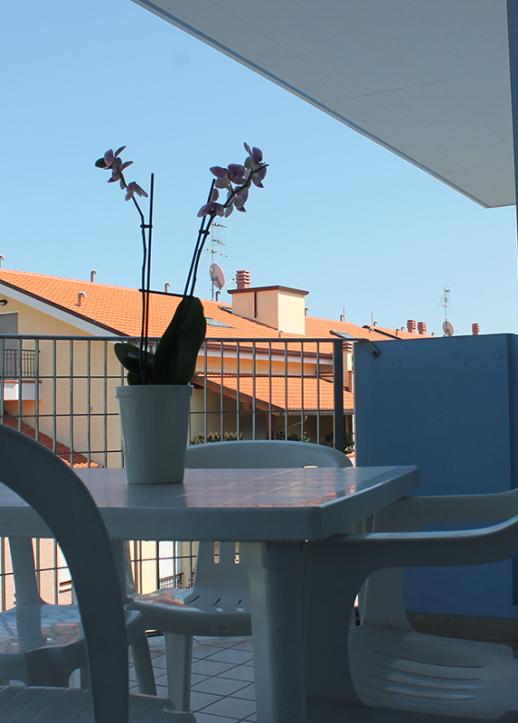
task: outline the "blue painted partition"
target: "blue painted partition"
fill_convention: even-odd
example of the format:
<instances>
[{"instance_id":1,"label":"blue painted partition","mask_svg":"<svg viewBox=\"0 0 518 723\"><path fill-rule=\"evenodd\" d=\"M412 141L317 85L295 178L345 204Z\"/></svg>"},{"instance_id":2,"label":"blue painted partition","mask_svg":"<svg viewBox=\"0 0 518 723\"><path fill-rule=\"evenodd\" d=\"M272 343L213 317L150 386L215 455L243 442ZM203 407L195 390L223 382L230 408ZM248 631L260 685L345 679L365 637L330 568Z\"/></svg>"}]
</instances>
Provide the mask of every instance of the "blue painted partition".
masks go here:
<instances>
[{"instance_id":1,"label":"blue painted partition","mask_svg":"<svg viewBox=\"0 0 518 723\"><path fill-rule=\"evenodd\" d=\"M381 465L418 464L421 471L422 486L418 494L464 494L503 491L518 485L518 336L508 334L380 342L376 345L381 354L376 356L374 347L366 342L355 343L355 391L357 463L361 465ZM406 583L406 601L408 611L508 618L518 617L518 565L509 560L493 565L458 568L424 568L408 571Z\"/></svg>"}]
</instances>

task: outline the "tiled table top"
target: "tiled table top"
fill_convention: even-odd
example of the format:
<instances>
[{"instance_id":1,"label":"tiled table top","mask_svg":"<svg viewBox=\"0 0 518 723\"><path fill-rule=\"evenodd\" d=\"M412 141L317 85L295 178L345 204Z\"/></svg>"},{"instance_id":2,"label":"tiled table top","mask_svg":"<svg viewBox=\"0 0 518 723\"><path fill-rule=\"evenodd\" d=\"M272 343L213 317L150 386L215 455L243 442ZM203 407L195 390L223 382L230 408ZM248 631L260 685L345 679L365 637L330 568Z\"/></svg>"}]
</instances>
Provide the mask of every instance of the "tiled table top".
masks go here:
<instances>
[{"instance_id":1,"label":"tiled table top","mask_svg":"<svg viewBox=\"0 0 518 723\"><path fill-rule=\"evenodd\" d=\"M356 522L414 490L418 483L418 473L415 467L396 467L300 468L296 469L187 469L183 485L128 485L123 469L80 469L78 474L88 487L102 515L112 539L240 540L245 541L276 541L316 540L349 531ZM3 535L16 534L45 536L43 523L17 496L0 485L0 528Z\"/></svg>"}]
</instances>

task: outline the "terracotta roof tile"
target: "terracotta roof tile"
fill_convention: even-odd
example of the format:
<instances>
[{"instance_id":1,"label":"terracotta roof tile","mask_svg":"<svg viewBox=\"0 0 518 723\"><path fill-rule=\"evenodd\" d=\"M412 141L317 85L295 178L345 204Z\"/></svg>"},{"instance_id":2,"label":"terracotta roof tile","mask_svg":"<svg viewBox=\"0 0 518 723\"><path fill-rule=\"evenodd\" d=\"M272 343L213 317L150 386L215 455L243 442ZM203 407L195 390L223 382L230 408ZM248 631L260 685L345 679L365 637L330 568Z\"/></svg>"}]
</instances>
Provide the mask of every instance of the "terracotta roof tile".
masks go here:
<instances>
[{"instance_id":1,"label":"terracotta roof tile","mask_svg":"<svg viewBox=\"0 0 518 723\"><path fill-rule=\"evenodd\" d=\"M0 282L47 302L82 319L103 327L107 334L113 333L136 337L140 334L141 299L138 289L27 272L0 269ZM300 337L296 334L279 333L276 329L228 312L224 303L203 300L205 314L208 319L207 338L238 338L243 339L252 338L285 339ZM351 323L306 316L306 338L336 338L335 331L355 337L379 341L387 340L387 335ZM150 337L159 337L164 332L180 300L179 296L153 292L150 301ZM79 307L78 295L81 290L86 294ZM404 333L404 338L424 338ZM316 350L308 345L305 351Z\"/></svg>"},{"instance_id":2,"label":"terracotta roof tile","mask_svg":"<svg viewBox=\"0 0 518 723\"><path fill-rule=\"evenodd\" d=\"M222 388L224 395L235 399L239 391L240 402L251 401L255 395L256 403L256 408L267 411L271 408L272 413L281 413L286 410L294 412L304 411L311 412L319 410L323 412L333 412L334 406L333 385L331 381L322 378L293 376L278 376L258 375L254 377L245 375L209 375L207 377L207 386L209 390L219 392ZM344 389L344 409L352 413L354 402L352 393ZM204 385L204 378L200 376L194 378L193 382L202 388Z\"/></svg>"},{"instance_id":3,"label":"terracotta roof tile","mask_svg":"<svg viewBox=\"0 0 518 723\"><path fill-rule=\"evenodd\" d=\"M38 441L44 446L55 453L59 457L68 465L75 468L92 467L97 467L101 466L94 462L88 462L88 460L84 455L73 452L71 464L71 450L65 445L56 441L55 450L53 448L53 443L51 438L40 431L38 435ZM3 424L13 429L19 430L18 419L5 413L3 420ZM33 439L36 439L36 433L34 428L26 423L22 419L20 431Z\"/></svg>"}]
</instances>

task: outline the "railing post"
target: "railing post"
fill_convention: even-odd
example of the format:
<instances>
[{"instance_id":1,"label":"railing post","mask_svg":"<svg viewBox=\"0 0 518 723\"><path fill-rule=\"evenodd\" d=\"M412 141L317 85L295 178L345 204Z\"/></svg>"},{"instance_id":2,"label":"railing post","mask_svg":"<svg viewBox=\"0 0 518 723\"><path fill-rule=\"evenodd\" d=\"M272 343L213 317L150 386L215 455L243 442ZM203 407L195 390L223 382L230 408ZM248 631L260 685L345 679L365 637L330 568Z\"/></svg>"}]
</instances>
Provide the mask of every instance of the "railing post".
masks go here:
<instances>
[{"instance_id":1,"label":"railing post","mask_svg":"<svg viewBox=\"0 0 518 723\"><path fill-rule=\"evenodd\" d=\"M333 424L333 440L334 448L342 452L345 450L345 430L344 407L344 388L343 384L344 376L343 341L339 339L333 341L333 395L334 401Z\"/></svg>"},{"instance_id":2,"label":"railing post","mask_svg":"<svg viewBox=\"0 0 518 723\"><path fill-rule=\"evenodd\" d=\"M4 404L5 382L5 342L4 338L0 337L0 423L3 422L4 414ZM3 606L1 609L4 610Z\"/></svg>"}]
</instances>

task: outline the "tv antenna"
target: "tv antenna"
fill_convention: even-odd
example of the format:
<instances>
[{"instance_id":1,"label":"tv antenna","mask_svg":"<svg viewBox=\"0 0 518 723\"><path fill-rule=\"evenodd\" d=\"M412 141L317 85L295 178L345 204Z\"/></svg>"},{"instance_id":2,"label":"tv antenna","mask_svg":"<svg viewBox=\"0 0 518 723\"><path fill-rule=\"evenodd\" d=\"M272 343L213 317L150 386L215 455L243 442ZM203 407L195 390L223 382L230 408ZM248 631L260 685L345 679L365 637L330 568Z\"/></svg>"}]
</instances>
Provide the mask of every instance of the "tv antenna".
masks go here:
<instances>
[{"instance_id":1,"label":"tv antenna","mask_svg":"<svg viewBox=\"0 0 518 723\"><path fill-rule=\"evenodd\" d=\"M211 263L209 269L209 273L211 280L211 300L214 301L216 293L216 288L219 292L223 287L225 283L223 271L219 265L215 263L215 257L219 256L227 258L229 256L220 248L226 246L225 242L215 236L214 228L226 228L225 224L213 223L211 227L210 248L208 249L211 259ZM219 273L213 274L213 267L217 267L219 269ZM223 279L221 285L218 285L220 279ZM217 277L218 281L214 281Z\"/></svg>"},{"instance_id":2,"label":"tv antenna","mask_svg":"<svg viewBox=\"0 0 518 723\"><path fill-rule=\"evenodd\" d=\"M442 325L443 335L449 337L454 335L455 331L453 324L448 320L449 294L450 296L451 290L448 288L443 288L442 304L444 311L444 320Z\"/></svg>"},{"instance_id":3,"label":"tv antenna","mask_svg":"<svg viewBox=\"0 0 518 723\"><path fill-rule=\"evenodd\" d=\"M450 295L451 291L449 288L443 288L442 303L442 304L444 311L444 320L446 321L448 317L449 293Z\"/></svg>"},{"instance_id":4,"label":"tv antenna","mask_svg":"<svg viewBox=\"0 0 518 723\"><path fill-rule=\"evenodd\" d=\"M446 320L445 320L442 325L443 334L448 337L453 336L455 332L454 326L453 325L450 321Z\"/></svg>"},{"instance_id":5,"label":"tv antenna","mask_svg":"<svg viewBox=\"0 0 518 723\"><path fill-rule=\"evenodd\" d=\"M213 296L212 295L212 300L214 300L214 295L219 293L225 284L225 278L224 273L222 269L217 263L213 262L209 268L209 272L211 280ZM213 289L217 289L216 293Z\"/></svg>"}]
</instances>

